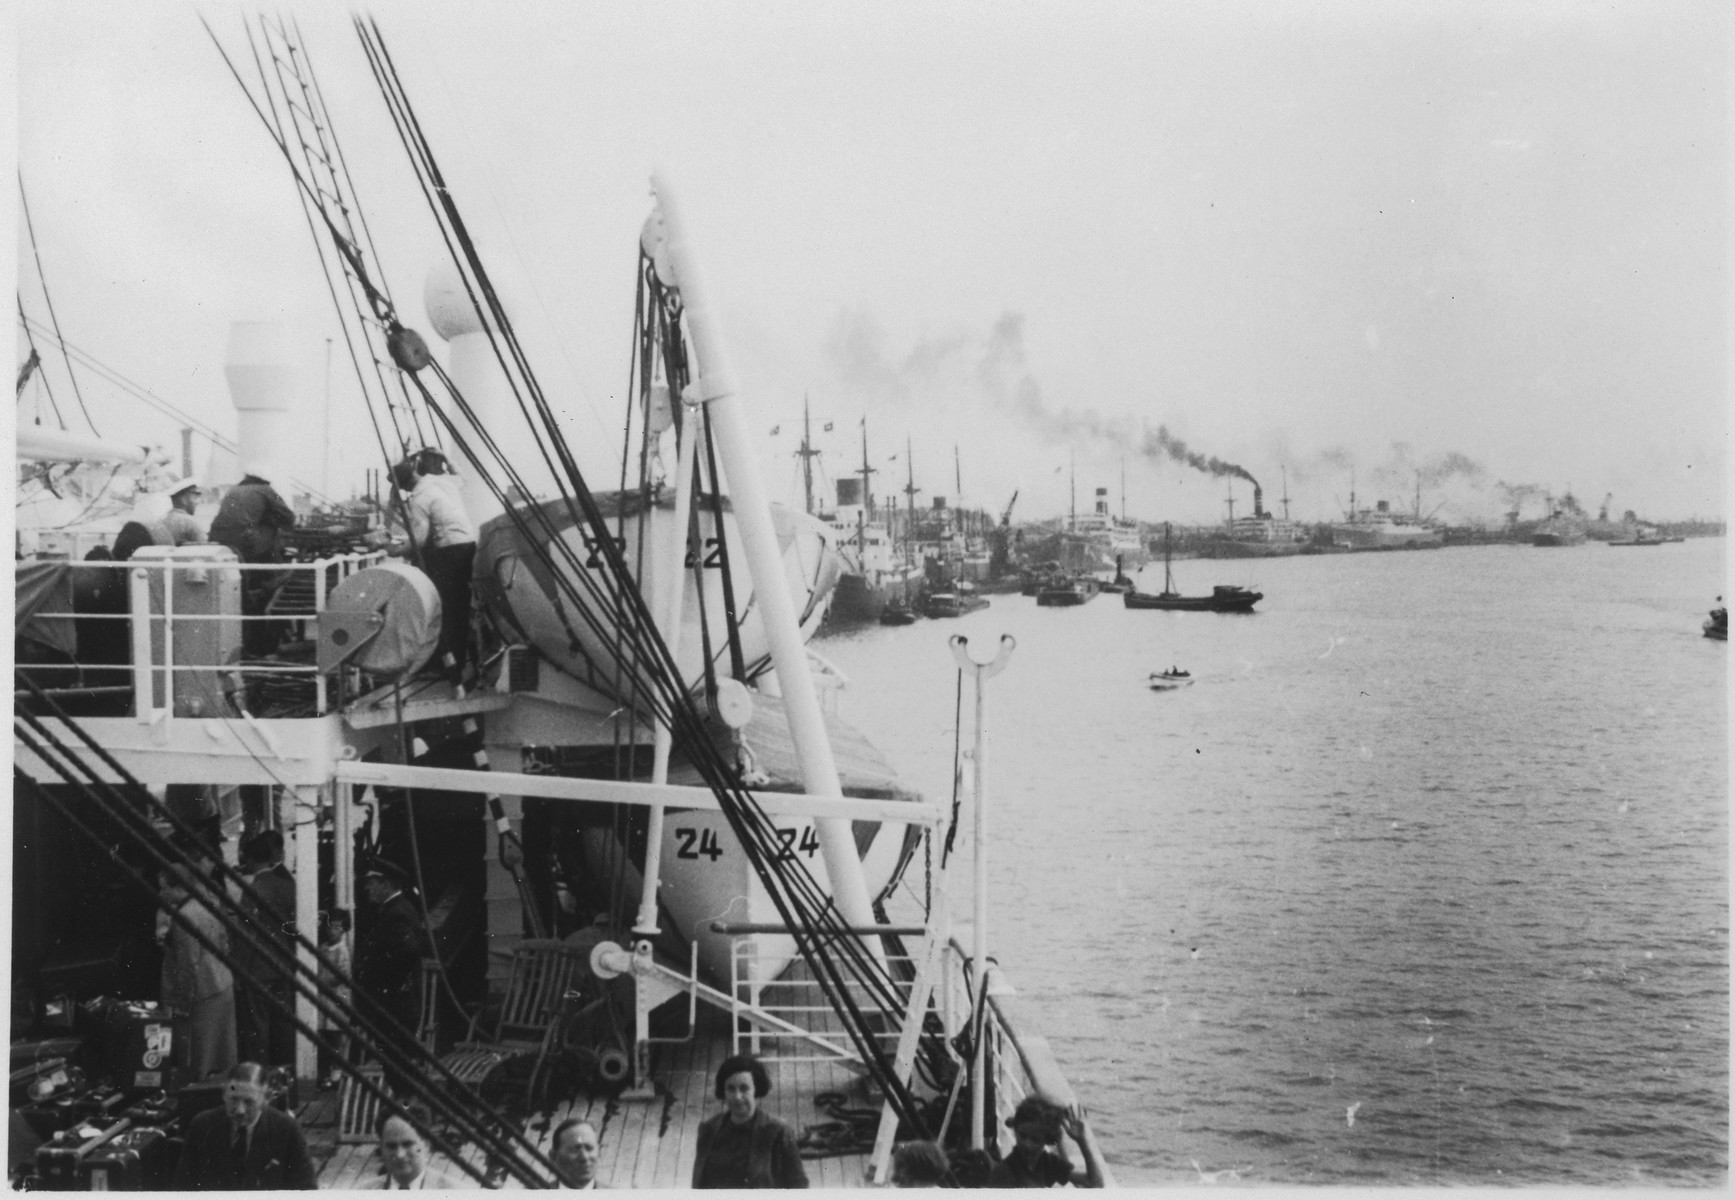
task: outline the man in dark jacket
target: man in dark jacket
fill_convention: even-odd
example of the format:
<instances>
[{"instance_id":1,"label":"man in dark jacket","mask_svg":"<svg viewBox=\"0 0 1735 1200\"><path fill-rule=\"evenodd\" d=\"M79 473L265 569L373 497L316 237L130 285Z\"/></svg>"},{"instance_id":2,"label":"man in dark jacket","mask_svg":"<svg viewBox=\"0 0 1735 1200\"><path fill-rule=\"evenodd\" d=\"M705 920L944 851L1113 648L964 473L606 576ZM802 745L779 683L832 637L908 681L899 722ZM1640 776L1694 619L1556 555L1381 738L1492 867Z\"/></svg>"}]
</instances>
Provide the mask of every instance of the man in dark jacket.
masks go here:
<instances>
[{"instance_id":1,"label":"man in dark jacket","mask_svg":"<svg viewBox=\"0 0 1735 1200\"><path fill-rule=\"evenodd\" d=\"M266 478L251 470L224 497L209 532L211 540L231 548L243 563L265 563L281 561L280 536L282 530L293 528L296 522L294 513Z\"/></svg>"},{"instance_id":2,"label":"man in dark jacket","mask_svg":"<svg viewBox=\"0 0 1735 1200\"><path fill-rule=\"evenodd\" d=\"M389 1032L399 1043L399 1053L404 1053L403 1043L413 1043L421 1021L420 996L421 963L431 952L429 937L418 908L403 891L404 877L393 864L377 859L366 863L361 871L363 892L370 905L359 928L355 962L355 982L391 1014L397 1027ZM387 1082L400 1092L401 1073L390 1063L383 1063Z\"/></svg>"},{"instance_id":3,"label":"man in dark jacket","mask_svg":"<svg viewBox=\"0 0 1735 1200\"><path fill-rule=\"evenodd\" d=\"M231 548L242 563L259 564L282 562L281 531L295 527L295 514L263 475L251 470L225 495L208 534L211 541ZM280 572L250 571L243 573L242 590L243 617L260 617L266 612L270 599L283 582ZM245 654L254 657L272 653L282 632L277 623L251 620L244 622L242 639Z\"/></svg>"},{"instance_id":4,"label":"man in dark jacket","mask_svg":"<svg viewBox=\"0 0 1735 1200\"><path fill-rule=\"evenodd\" d=\"M264 1067L244 1061L231 1070L227 1078L222 1108L201 1111L189 1123L176 1175L174 1190L213 1191L254 1190L311 1190L317 1186L315 1172L302 1131L293 1117L268 1105Z\"/></svg>"}]
</instances>

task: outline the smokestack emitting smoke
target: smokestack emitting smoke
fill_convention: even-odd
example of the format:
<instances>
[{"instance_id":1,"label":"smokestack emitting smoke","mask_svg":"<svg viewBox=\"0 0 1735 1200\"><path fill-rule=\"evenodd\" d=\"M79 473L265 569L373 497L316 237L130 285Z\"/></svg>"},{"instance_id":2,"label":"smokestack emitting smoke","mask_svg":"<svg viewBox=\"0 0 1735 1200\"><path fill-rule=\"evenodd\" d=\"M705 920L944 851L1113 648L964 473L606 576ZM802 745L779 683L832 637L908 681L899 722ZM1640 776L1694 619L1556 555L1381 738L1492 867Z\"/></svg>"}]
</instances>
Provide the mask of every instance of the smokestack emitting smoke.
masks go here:
<instances>
[{"instance_id":1,"label":"smokestack emitting smoke","mask_svg":"<svg viewBox=\"0 0 1735 1200\"><path fill-rule=\"evenodd\" d=\"M1022 314L1006 313L995 324L978 374L995 405L1018 416L1039 432L1057 440L1070 440L1083 436L1131 447L1147 459L1176 461L1211 475L1237 477L1257 484L1251 473L1241 466L1196 453L1160 425L1154 430L1127 417L1106 418L1091 410L1049 410L1038 384L1026 369L1022 340Z\"/></svg>"},{"instance_id":2,"label":"smokestack emitting smoke","mask_svg":"<svg viewBox=\"0 0 1735 1200\"><path fill-rule=\"evenodd\" d=\"M1159 425L1154 432L1146 428L1140 450L1146 457L1159 459L1166 457L1211 475L1243 478L1257 487L1257 481L1247 469L1238 465L1194 452L1183 441L1170 435L1165 426Z\"/></svg>"}]
</instances>

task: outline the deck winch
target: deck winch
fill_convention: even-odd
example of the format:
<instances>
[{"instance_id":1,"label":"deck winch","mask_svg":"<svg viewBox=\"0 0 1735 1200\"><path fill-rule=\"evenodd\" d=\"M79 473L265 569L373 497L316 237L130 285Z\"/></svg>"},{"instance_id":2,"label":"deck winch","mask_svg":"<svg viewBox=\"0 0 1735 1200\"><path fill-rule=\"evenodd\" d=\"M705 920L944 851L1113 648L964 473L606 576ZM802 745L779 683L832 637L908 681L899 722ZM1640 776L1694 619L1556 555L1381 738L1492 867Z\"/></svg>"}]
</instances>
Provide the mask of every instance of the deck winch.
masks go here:
<instances>
[{"instance_id":1,"label":"deck winch","mask_svg":"<svg viewBox=\"0 0 1735 1200\"><path fill-rule=\"evenodd\" d=\"M430 660L438 645L441 627L441 605L437 591L428 576L410 564L392 561L358 571L332 590L318 619L318 669L327 675L348 664L387 682L412 675Z\"/></svg>"}]
</instances>

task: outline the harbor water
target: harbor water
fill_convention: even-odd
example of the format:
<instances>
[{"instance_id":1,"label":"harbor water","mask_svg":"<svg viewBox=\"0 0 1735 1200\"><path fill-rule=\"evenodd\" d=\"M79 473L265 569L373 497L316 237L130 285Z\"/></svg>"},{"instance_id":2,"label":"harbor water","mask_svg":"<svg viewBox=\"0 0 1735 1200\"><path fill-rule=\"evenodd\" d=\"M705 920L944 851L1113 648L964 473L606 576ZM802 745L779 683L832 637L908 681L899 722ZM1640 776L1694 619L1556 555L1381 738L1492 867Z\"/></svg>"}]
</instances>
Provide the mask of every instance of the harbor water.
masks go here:
<instances>
[{"instance_id":1,"label":"harbor water","mask_svg":"<svg viewBox=\"0 0 1735 1200\"><path fill-rule=\"evenodd\" d=\"M1121 1184L1725 1184L1728 1170L1729 997L1726 653L1699 628L1725 585L1721 538L1651 548L1478 546L1416 552L1174 564L1178 590L1195 595L1218 583L1255 584L1267 594L1252 616L1126 610L1113 594L1076 609L1047 609L1015 594L960 620L836 631L813 644L852 679L842 709L928 795L949 799L958 680L945 638L961 632L985 661L1002 633L1018 639L1008 670L989 683L990 944L1088 1108ZM1175 692L1151 692L1146 676L1177 664L1198 682ZM969 914L968 845L949 886ZM918 859L905 883L919 897L928 879ZM1161 563L1142 573L1142 590L1160 590Z\"/></svg>"}]
</instances>

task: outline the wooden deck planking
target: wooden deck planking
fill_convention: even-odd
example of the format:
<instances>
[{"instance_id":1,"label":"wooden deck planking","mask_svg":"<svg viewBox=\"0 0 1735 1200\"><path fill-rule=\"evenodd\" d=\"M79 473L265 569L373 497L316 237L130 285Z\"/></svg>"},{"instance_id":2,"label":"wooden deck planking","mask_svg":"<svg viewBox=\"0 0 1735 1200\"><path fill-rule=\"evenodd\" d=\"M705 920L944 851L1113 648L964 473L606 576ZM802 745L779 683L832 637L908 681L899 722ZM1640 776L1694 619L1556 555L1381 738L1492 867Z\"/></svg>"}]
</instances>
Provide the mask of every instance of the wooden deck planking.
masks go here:
<instances>
[{"instance_id":1,"label":"wooden deck planking","mask_svg":"<svg viewBox=\"0 0 1735 1200\"><path fill-rule=\"evenodd\" d=\"M637 1186L632 1183L640 1159L645 1151L647 1130L654 1136L661 1110L661 1098L646 1100L621 1100L615 1122L618 1129L619 1149L609 1178L624 1185ZM653 1145L650 1153L656 1153Z\"/></svg>"},{"instance_id":2,"label":"wooden deck planking","mask_svg":"<svg viewBox=\"0 0 1735 1200\"><path fill-rule=\"evenodd\" d=\"M713 1092L715 1072L732 1050L728 1019L724 1014L703 1015L691 1041L664 1043L657 1048L653 1077L660 1094L649 1102L619 1102L602 1095L581 1094L525 1121L525 1132L542 1152L552 1157L552 1128L570 1115L589 1119L600 1133L598 1180L622 1188L686 1189L696 1160L698 1123L722 1109ZM862 1104L859 1074L838 1063L807 1059L812 1048L780 1039L764 1046L774 1088L764 1102L766 1109L798 1131L833 1118L812 1103L821 1091L843 1091L855 1105ZM319 1176L322 1188L353 1188L379 1176L378 1156L373 1145L334 1146L335 1124L311 1130L309 1139L325 1143L314 1151L326 1160ZM859 1154L803 1160L812 1184L821 1187L860 1187L866 1182L867 1156ZM799 1023L845 1038L834 1015L827 1011L796 1015ZM478 1149L466 1146L464 1156L477 1163L484 1161ZM776 1058L778 1048L803 1057L803 1061ZM801 1003L811 999L802 989ZM503 1186L519 1186L509 1178Z\"/></svg>"}]
</instances>

